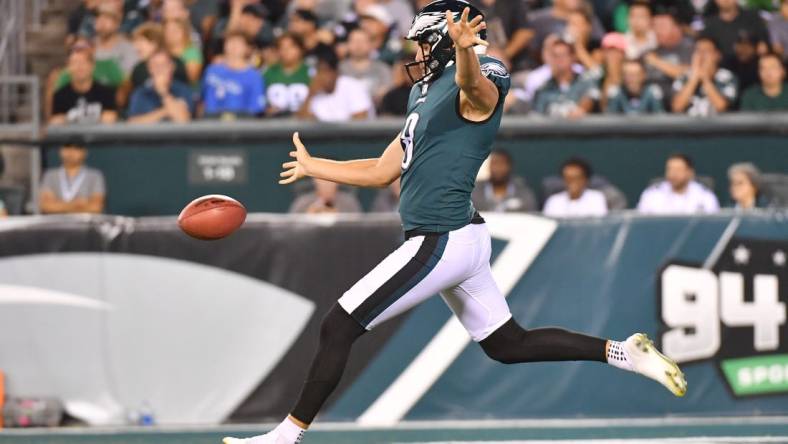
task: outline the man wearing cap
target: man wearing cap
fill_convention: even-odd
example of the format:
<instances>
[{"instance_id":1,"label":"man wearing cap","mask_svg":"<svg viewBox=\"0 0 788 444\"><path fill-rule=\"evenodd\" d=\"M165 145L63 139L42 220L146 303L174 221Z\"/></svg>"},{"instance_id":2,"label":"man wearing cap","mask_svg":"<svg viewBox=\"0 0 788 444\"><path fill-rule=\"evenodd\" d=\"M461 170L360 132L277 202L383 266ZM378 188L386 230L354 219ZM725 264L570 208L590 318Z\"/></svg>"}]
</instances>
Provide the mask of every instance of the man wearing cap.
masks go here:
<instances>
[{"instance_id":1,"label":"man wearing cap","mask_svg":"<svg viewBox=\"0 0 788 444\"><path fill-rule=\"evenodd\" d=\"M40 210L45 214L64 213L101 213L104 208L106 189L104 177L101 171L85 166L87 151L85 147L75 144L66 144L60 149L61 167L46 170L43 176L39 201Z\"/></svg>"},{"instance_id":2,"label":"man wearing cap","mask_svg":"<svg viewBox=\"0 0 788 444\"><path fill-rule=\"evenodd\" d=\"M122 18L120 13L112 6L108 4L104 4L99 7L95 25L96 36L95 41L95 56L96 60L114 60L122 70L127 78L128 77L139 59L133 46L129 40L119 32Z\"/></svg>"},{"instance_id":3,"label":"man wearing cap","mask_svg":"<svg viewBox=\"0 0 788 444\"><path fill-rule=\"evenodd\" d=\"M364 9L361 14L359 20L359 27L369 35L371 46L377 51L376 58L391 65L398 59L398 55L401 50L401 45L398 39L391 39L391 30L394 23L393 19L385 7L377 4L372 4Z\"/></svg>"}]
</instances>

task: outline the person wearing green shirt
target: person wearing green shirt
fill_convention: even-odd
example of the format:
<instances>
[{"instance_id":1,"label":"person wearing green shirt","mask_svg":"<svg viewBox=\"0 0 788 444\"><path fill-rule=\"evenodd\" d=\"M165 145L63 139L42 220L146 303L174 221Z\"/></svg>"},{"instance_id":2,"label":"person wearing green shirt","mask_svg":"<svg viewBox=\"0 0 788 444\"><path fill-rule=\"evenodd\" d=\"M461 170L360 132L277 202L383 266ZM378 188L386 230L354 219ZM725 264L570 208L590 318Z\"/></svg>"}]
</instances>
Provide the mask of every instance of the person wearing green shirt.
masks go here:
<instances>
[{"instance_id":1,"label":"person wearing green shirt","mask_svg":"<svg viewBox=\"0 0 788 444\"><path fill-rule=\"evenodd\" d=\"M278 62L266 69L263 75L265 82L268 107L266 113L273 116L284 116L297 112L305 101L309 93L310 74L309 69L304 61L305 48L300 38L292 34L284 34L277 39L275 44L279 58Z\"/></svg>"},{"instance_id":2,"label":"person wearing green shirt","mask_svg":"<svg viewBox=\"0 0 788 444\"><path fill-rule=\"evenodd\" d=\"M778 55L772 53L761 56L759 63L759 71L760 83L749 87L744 93L742 98L741 107L741 111L758 111L763 112L788 110L788 88L785 82L785 69Z\"/></svg>"},{"instance_id":3,"label":"person wearing green shirt","mask_svg":"<svg viewBox=\"0 0 788 444\"><path fill-rule=\"evenodd\" d=\"M123 81L125 77L122 70L115 60L111 59L95 60L95 69L93 75L93 79L97 82L103 85L117 88ZM63 69L60 73L56 80L55 87L55 92L71 82L71 77L67 69Z\"/></svg>"}]
</instances>

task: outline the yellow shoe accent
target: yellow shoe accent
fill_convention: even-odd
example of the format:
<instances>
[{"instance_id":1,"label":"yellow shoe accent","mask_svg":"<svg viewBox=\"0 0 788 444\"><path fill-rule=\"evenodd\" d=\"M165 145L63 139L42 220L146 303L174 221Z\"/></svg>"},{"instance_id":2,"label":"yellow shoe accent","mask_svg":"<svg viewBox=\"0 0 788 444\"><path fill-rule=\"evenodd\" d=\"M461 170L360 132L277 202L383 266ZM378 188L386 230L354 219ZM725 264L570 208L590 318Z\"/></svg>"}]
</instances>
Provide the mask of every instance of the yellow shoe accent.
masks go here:
<instances>
[{"instance_id":1,"label":"yellow shoe accent","mask_svg":"<svg viewBox=\"0 0 788 444\"><path fill-rule=\"evenodd\" d=\"M646 335L642 333L636 333L628 338L624 343L624 348L633 364L633 370L640 374L655 380L663 385L677 397L682 397L686 394L687 388L687 383L683 373L674 361L660 352Z\"/></svg>"}]
</instances>

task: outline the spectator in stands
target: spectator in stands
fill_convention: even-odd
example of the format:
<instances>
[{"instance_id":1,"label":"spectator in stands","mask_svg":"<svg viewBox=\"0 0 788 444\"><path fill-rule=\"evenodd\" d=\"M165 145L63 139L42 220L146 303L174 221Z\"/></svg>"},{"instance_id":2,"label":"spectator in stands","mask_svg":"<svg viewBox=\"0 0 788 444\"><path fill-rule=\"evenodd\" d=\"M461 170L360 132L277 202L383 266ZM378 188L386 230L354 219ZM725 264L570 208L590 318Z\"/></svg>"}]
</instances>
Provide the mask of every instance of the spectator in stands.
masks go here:
<instances>
[{"instance_id":1,"label":"spectator in stands","mask_svg":"<svg viewBox=\"0 0 788 444\"><path fill-rule=\"evenodd\" d=\"M788 0L782 0L780 3L780 8L779 13L774 15L768 23L768 25L770 36L770 41L775 52L781 55L783 62L788 62Z\"/></svg>"},{"instance_id":2,"label":"spectator in stands","mask_svg":"<svg viewBox=\"0 0 788 444\"><path fill-rule=\"evenodd\" d=\"M471 197L474 206L478 211L501 212L518 212L535 211L537 208L535 196L533 192L522 178L512 173L513 167L513 162L510 152L499 148L492 151L489 158L489 180L477 182Z\"/></svg>"},{"instance_id":3,"label":"spectator in stands","mask_svg":"<svg viewBox=\"0 0 788 444\"><path fill-rule=\"evenodd\" d=\"M203 58L201 50L193 44L190 36L191 30L191 25L189 21L183 18L166 20L163 24L163 33L165 46L168 52L173 56L179 59L184 65L189 83L193 85L198 84L202 72L203 62Z\"/></svg>"},{"instance_id":4,"label":"spectator in stands","mask_svg":"<svg viewBox=\"0 0 788 444\"><path fill-rule=\"evenodd\" d=\"M103 4L98 9L98 13L95 23L96 37L95 42L96 46L95 55L96 60L112 60L120 67L124 74L124 77L128 77L136 64L139 60L136 51L131 43L120 31L122 16L115 8L108 4Z\"/></svg>"},{"instance_id":5,"label":"spectator in stands","mask_svg":"<svg viewBox=\"0 0 788 444\"><path fill-rule=\"evenodd\" d=\"M93 75L93 79L97 82L108 87L117 88L122 84L126 76L118 63L113 58L97 59L95 56L96 52L91 41L83 37L78 37L71 47L71 51L88 51L92 53L94 61ZM61 88L71 82L71 76L68 69L56 70L53 93Z\"/></svg>"},{"instance_id":6,"label":"spectator in stands","mask_svg":"<svg viewBox=\"0 0 788 444\"><path fill-rule=\"evenodd\" d=\"M318 30L318 18L312 11L305 9L296 9L290 17L288 24L288 31L301 39L305 50L305 57L308 65L312 67L316 66L318 54L325 53L334 49L325 42L321 40L321 36Z\"/></svg>"},{"instance_id":7,"label":"spectator in stands","mask_svg":"<svg viewBox=\"0 0 788 444\"><path fill-rule=\"evenodd\" d=\"M100 8L111 8L121 19L121 32L126 33L132 28L128 26L134 22L133 17L126 16L124 5L124 0L84 0L81 5L72 12L68 19L68 35L66 41L67 46L72 45L79 37L91 39L97 34L96 24Z\"/></svg>"},{"instance_id":8,"label":"spectator in stands","mask_svg":"<svg viewBox=\"0 0 788 444\"><path fill-rule=\"evenodd\" d=\"M103 213L106 190L104 177L101 171L85 166L87 151L85 147L74 144L66 144L60 148L61 167L48 169L44 173L41 184L39 203L40 209L44 214L65 213Z\"/></svg>"},{"instance_id":9,"label":"spectator in stands","mask_svg":"<svg viewBox=\"0 0 788 444\"><path fill-rule=\"evenodd\" d=\"M194 110L191 87L173 78L175 66L170 55L166 51L159 49L147 60L148 70L151 77L144 85L138 88L133 92L128 112L130 123L155 123L164 121L181 122L189 122Z\"/></svg>"},{"instance_id":10,"label":"spectator in stands","mask_svg":"<svg viewBox=\"0 0 788 444\"><path fill-rule=\"evenodd\" d=\"M561 173L566 189L549 197L545 203L543 212L546 216L555 217L574 217L605 216L608 211L607 204L604 194L600 191L588 188L588 184L593 172L588 162L583 159L574 157L569 159L562 164Z\"/></svg>"},{"instance_id":11,"label":"spectator in stands","mask_svg":"<svg viewBox=\"0 0 788 444\"><path fill-rule=\"evenodd\" d=\"M775 54L766 54L759 59L759 73L760 83L752 86L743 93L741 104L742 111L788 111L788 86L785 82L786 75L785 68L779 56Z\"/></svg>"},{"instance_id":12,"label":"spectator in stands","mask_svg":"<svg viewBox=\"0 0 788 444\"><path fill-rule=\"evenodd\" d=\"M368 93L378 104L383 96L390 87L392 82L391 67L382 61L373 59L371 41L370 36L366 30L359 28L350 32L347 43L348 57L339 64L339 74L355 78L363 83Z\"/></svg>"},{"instance_id":13,"label":"spectator in stands","mask_svg":"<svg viewBox=\"0 0 788 444\"><path fill-rule=\"evenodd\" d=\"M150 77L147 62L155 52L164 47L163 29L158 23L148 22L139 26L133 33L132 42L136 50L140 60L134 68L131 75L130 82L127 86L131 91L143 85ZM171 57L175 67L174 74L174 78L179 81L187 84L189 80L185 65L180 58Z\"/></svg>"},{"instance_id":14,"label":"spectator in stands","mask_svg":"<svg viewBox=\"0 0 788 444\"><path fill-rule=\"evenodd\" d=\"M399 207L400 191L400 178L398 178L387 187L377 191L371 207L370 212L379 213L383 212L384 213L397 212Z\"/></svg>"},{"instance_id":15,"label":"spectator in stands","mask_svg":"<svg viewBox=\"0 0 788 444\"><path fill-rule=\"evenodd\" d=\"M71 52L68 59L67 68L70 78L70 82L55 92L52 101L52 115L49 120L49 124L82 123L112 123L116 121L118 116L116 109L115 94L115 89L101 84L93 79L94 63L93 54L90 48L76 46Z\"/></svg>"},{"instance_id":16,"label":"spectator in stands","mask_svg":"<svg viewBox=\"0 0 788 444\"><path fill-rule=\"evenodd\" d=\"M718 12L704 20L704 29L701 35L713 40L722 55L721 64L727 67L735 57L734 45L741 32L745 32L752 36L757 43L757 53L762 54L768 51L769 34L766 24L756 11L743 9L739 5L738 0L714 0L718 8Z\"/></svg>"},{"instance_id":17,"label":"spectator in stands","mask_svg":"<svg viewBox=\"0 0 788 444\"><path fill-rule=\"evenodd\" d=\"M719 211L719 203L713 192L695 180L695 171L692 159L685 154L677 153L671 155L667 160L664 180L646 189L642 194L637 208L640 212L650 214L673 214L712 213Z\"/></svg>"},{"instance_id":18,"label":"spectator in stands","mask_svg":"<svg viewBox=\"0 0 788 444\"><path fill-rule=\"evenodd\" d=\"M605 35L602 42L603 65L596 67L588 72L589 75L601 82L601 90L600 105L603 110L607 107L606 103L611 92L615 90L620 90L623 76L623 65L627 44L624 34L612 32Z\"/></svg>"},{"instance_id":19,"label":"spectator in stands","mask_svg":"<svg viewBox=\"0 0 788 444\"><path fill-rule=\"evenodd\" d=\"M738 83L735 75L726 69L719 67L721 55L713 40L704 37L697 40L689 72L683 75L674 82L673 87L672 111L678 113L686 113L691 116L708 116L728 111L736 101L738 90Z\"/></svg>"},{"instance_id":20,"label":"spectator in stands","mask_svg":"<svg viewBox=\"0 0 788 444\"><path fill-rule=\"evenodd\" d=\"M664 93L671 93L673 82L686 72L689 68L693 52L693 41L683 33L681 28L673 14L666 11L654 15L653 23L657 46L654 50L646 53L643 59L647 68L648 80L657 84Z\"/></svg>"},{"instance_id":21,"label":"spectator in stands","mask_svg":"<svg viewBox=\"0 0 788 444\"><path fill-rule=\"evenodd\" d=\"M409 97L413 84L409 76L406 75L405 64L413 60L411 56L403 56L400 61L393 68L393 87L388 90L382 99L380 107L380 114L391 116L403 116L406 114Z\"/></svg>"},{"instance_id":22,"label":"spectator in stands","mask_svg":"<svg viewBox=\"0 0 788 444\"><path fill-rule=\"evenodd\" d=\"M398 39L394 38L392 33L393 19L386 9L386 8L378 4L372 4L363 9L359 22L359 28L365 30L369 36L372 48L376 51L375 58L390 65L394 63L399 57L401 43Z\"/></svg>"},{"instance_id":23,"label":"spectator in stands","mask_svg":"<svg viewBox=\"0 0 788 444\"><path fill-rule=\"evenodd\" d=\"M532 106L535 98L536 92L550 80L552 76L552 72L551 68L552 64L551 60L552 50L552 45L556 42L560 40L559 36L555 34L551 34L544 39L544 44L541 50L542 58L544 64L529 72L526 77L521 99L529 105L527 106ZM584 67L580 64L575 62L572 66L573 72L578 75L584 73Z\"/></svg>"},{"instance_id":24,"label":"spectator in stands","mask_svg":"<svg viewBox=\"0 0 788 444\"><path fill-rule=\"evenodd\" d=\"M471 2L481 10L484 15L487 26L487 40L492 48L498 48L503 51L504 56L512 62L512 71L522 71L530 68L532 64L528 57L527 49L530 41L534 37L534 32L528 28L527 9L526 3L520 0L515 1L499 0L475 0Z\"/></svg>"},{"instance_id":25,"label":"spectator in stands","mask_svg":"<svg viewBox=\"0 0 788 444\"><path fill-rule=\"evenodd\" d=\"M356 197L352 194L348 192L339 190L339 185L334 182L313 178L314 191L304 194L297 198L292 204L289 211L291 213L306 213L310 214L329 213L357 213L362 211L361 206Z\"/></svg>"},{"instance_id":26,"label":"spectator in stands","mask_svg":"<svg viewBox=\"0 0 788 444\"><path fill-rule=\"evenodd\" d=\"M275 43L278 62L270 66L265 70L264 77L266 89L267 103L266 114L274 116L286 116L296 112L301 108L309 93L310 76L308 67L304 61L304 55L305 51L301 40L293 34L286 33L278 38Z\"/></svg>"},{"instance_id":27,"label":"spectator in stands","mask_svg":"<svg viewBox=\"0 0 788 444\"><path fill-rule=\"evenodd\" d=\"M260 114L264 111L265 105L264 82L258 71L249 63L250 48L245 35L239 32L232 32L227 34L224 40L224 56L221 62L211 64L206 71L203 82L204 115L211 117L220 117L226 120L242 116L255 116Z\"/></svg>"},{"instance_id":28,"label":"spectator in stands","mask_svg":"<svg viewBox=\"0 0 788 444\"><path fill-rule=\"evenodd\" d=\"M741 31L734 45L735 56L727 68L735 75L738 81L738 90L742 92L758 82L758 63L759 59L756 50L756 42L751 35L744 31Z\"/></svg>"},{"instance_id":29,"label":"spectator in stands","mask_svg":"<svg viewBox=\"0 0 788 444\"><path fill-rule=\"evenodd\" d=\"M626 55L627 59L638 59L657 48L657 38L653 29L652 6L648 0L636 0L629 6L628 17L629 30L625 33L626 45Z\"/></svg>"},{"instance_id":30,"label":"spectator in stands","mask_svg":"<svg viewBox=\"0 0 788 444\"><path fill-rule=\"evenodd\" d=\"M730 185L730 194L733 200L734 207L739 210L751 210L760 207L765 207L768 205L760 192L761 174L758 168L751 162L732 164L728 170L728 177Z\"/></svg>"},{"instance_id":31,"label":"spectator in stands","mask_svg":"<svg viewBox=\"0 0 788 444\"><path fill-rule=\"evenodd\" d=\"M602 63L603 59L603 55L601 49L601 42L599 38L595 38L592 34L592 16L587 12L579 10L570 13L567 19L567 23L563 35L564 40L573 45L576 60L583 65L586 70L591 70L598 69Z\"/></svg>"},{"instance_id":32,"label":"spectator in stands","mask_svg":"<svg viewBox=\"0 0 788 444\"><path fill-rule=\"evenodd\" d=\"M338 58L332 49L318 55L317 70L311 81L309 94L298 113L298 117L326 121L340 122L352 120L365 120L374 116L374 110L372 100L363 83L352 77L340 75L338 71Z\"/></svg>"},{"instance_id":33,"label":"spectator in stands","mask_svg":"<svg viewBox=\"0 0 788 444\"><path fill-rule=\"evenodd\" d=\"M170 21L185 21L190 43L186 46L194 46L201 55L202 53L202 37L191 24L191 8L196 0L156 0L151 2L154 9L153 13L148 12L148 19L157 21L163 25ZM151 0L137 0L144 2L148 2ZM154 5L160 3L160 9ZM158 8L158 12L154 11Z\"/></svg>"},{"instance_id":34,"label":"spectator in stands","mask_svg":"<svg viewBox=\"0 0 788 444\"><path fill-rule=\"evenodd\" d=\"M223 43L224 35L228 32L239 32L246 36L247 40L255 51L269 46L274 42L274 29L268 22L269 10L255 0L235 0L231 2L229 16L218 21L213 30L212 42L210 48L213 55L220 54L224 47Z\"/></svg>"},{"instance_id":35,"label":"spectator in stands","mask_svg":"<svg viewBox=\"0 0 788 444\"><path fill-rule=\"evenodd\" d=\"M646 83L646 70L639 60L628 60L623 63L622 72L622 85L609 88L607 92L606 112L613 114L625 114L632 115L641 114L660 113L664 112L663 101L663 94L659 85Z\"/></svg>"},{"instance_id":36,"label":"spectator in stands","mask_svg":"<svg viewBox=\"0 0 788 444\"><path fill-rule=\"evenodd\" d=\"M564 32L569 15L573 12L580 11L584 11L591 20L592 26L592 37L595 39L601 39L604 33L604 28L597 18L593 16L589 6L585 0L554 0L551 6L537 10L530 14L528 24L529 28L533 30L534 36L530 43L530 51L535 59L539 57L539 50L543 45L545 38L551 34L555 34L561 36L565 39Z\"/></svg>"},{"instance_id":37,"label":"spectator in stands","mask_svg":"<svg viewBox=\"0 0 788 444\"><path fill-rule=\"evenodd\" d=\"M573 46L562 40L558 40L551 47L551 56L550 65L552 77L536 92L534 110L547 116L577 118L584 116L593 109L595 100L599 98L599 91L596 85L592 80L584 78L573 70L574 60Z\"/></svg>"}]
</instances>

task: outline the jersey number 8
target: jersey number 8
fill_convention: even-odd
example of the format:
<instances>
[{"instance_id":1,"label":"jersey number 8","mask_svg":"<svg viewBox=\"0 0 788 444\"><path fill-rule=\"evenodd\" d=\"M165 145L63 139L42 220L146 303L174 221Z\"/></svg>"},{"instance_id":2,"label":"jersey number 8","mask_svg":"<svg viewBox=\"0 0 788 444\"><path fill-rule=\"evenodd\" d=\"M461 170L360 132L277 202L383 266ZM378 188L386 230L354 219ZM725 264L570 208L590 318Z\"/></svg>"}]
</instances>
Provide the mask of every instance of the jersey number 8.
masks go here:
<instances>
[{"instance_id":1,"label":"jersey number 8","mask_svg":"<svg viewBox=\"0 0 788 444\"><path fill-rule=\"evenodd\" d=\"M400 136L400 140L404 153L404 154L401 166L402 170L407 170L413 159L413 150L415 129L418 122L419 116L417 113L411 113L406 119L404 127Z\"/></svg>"}]
</instances>

